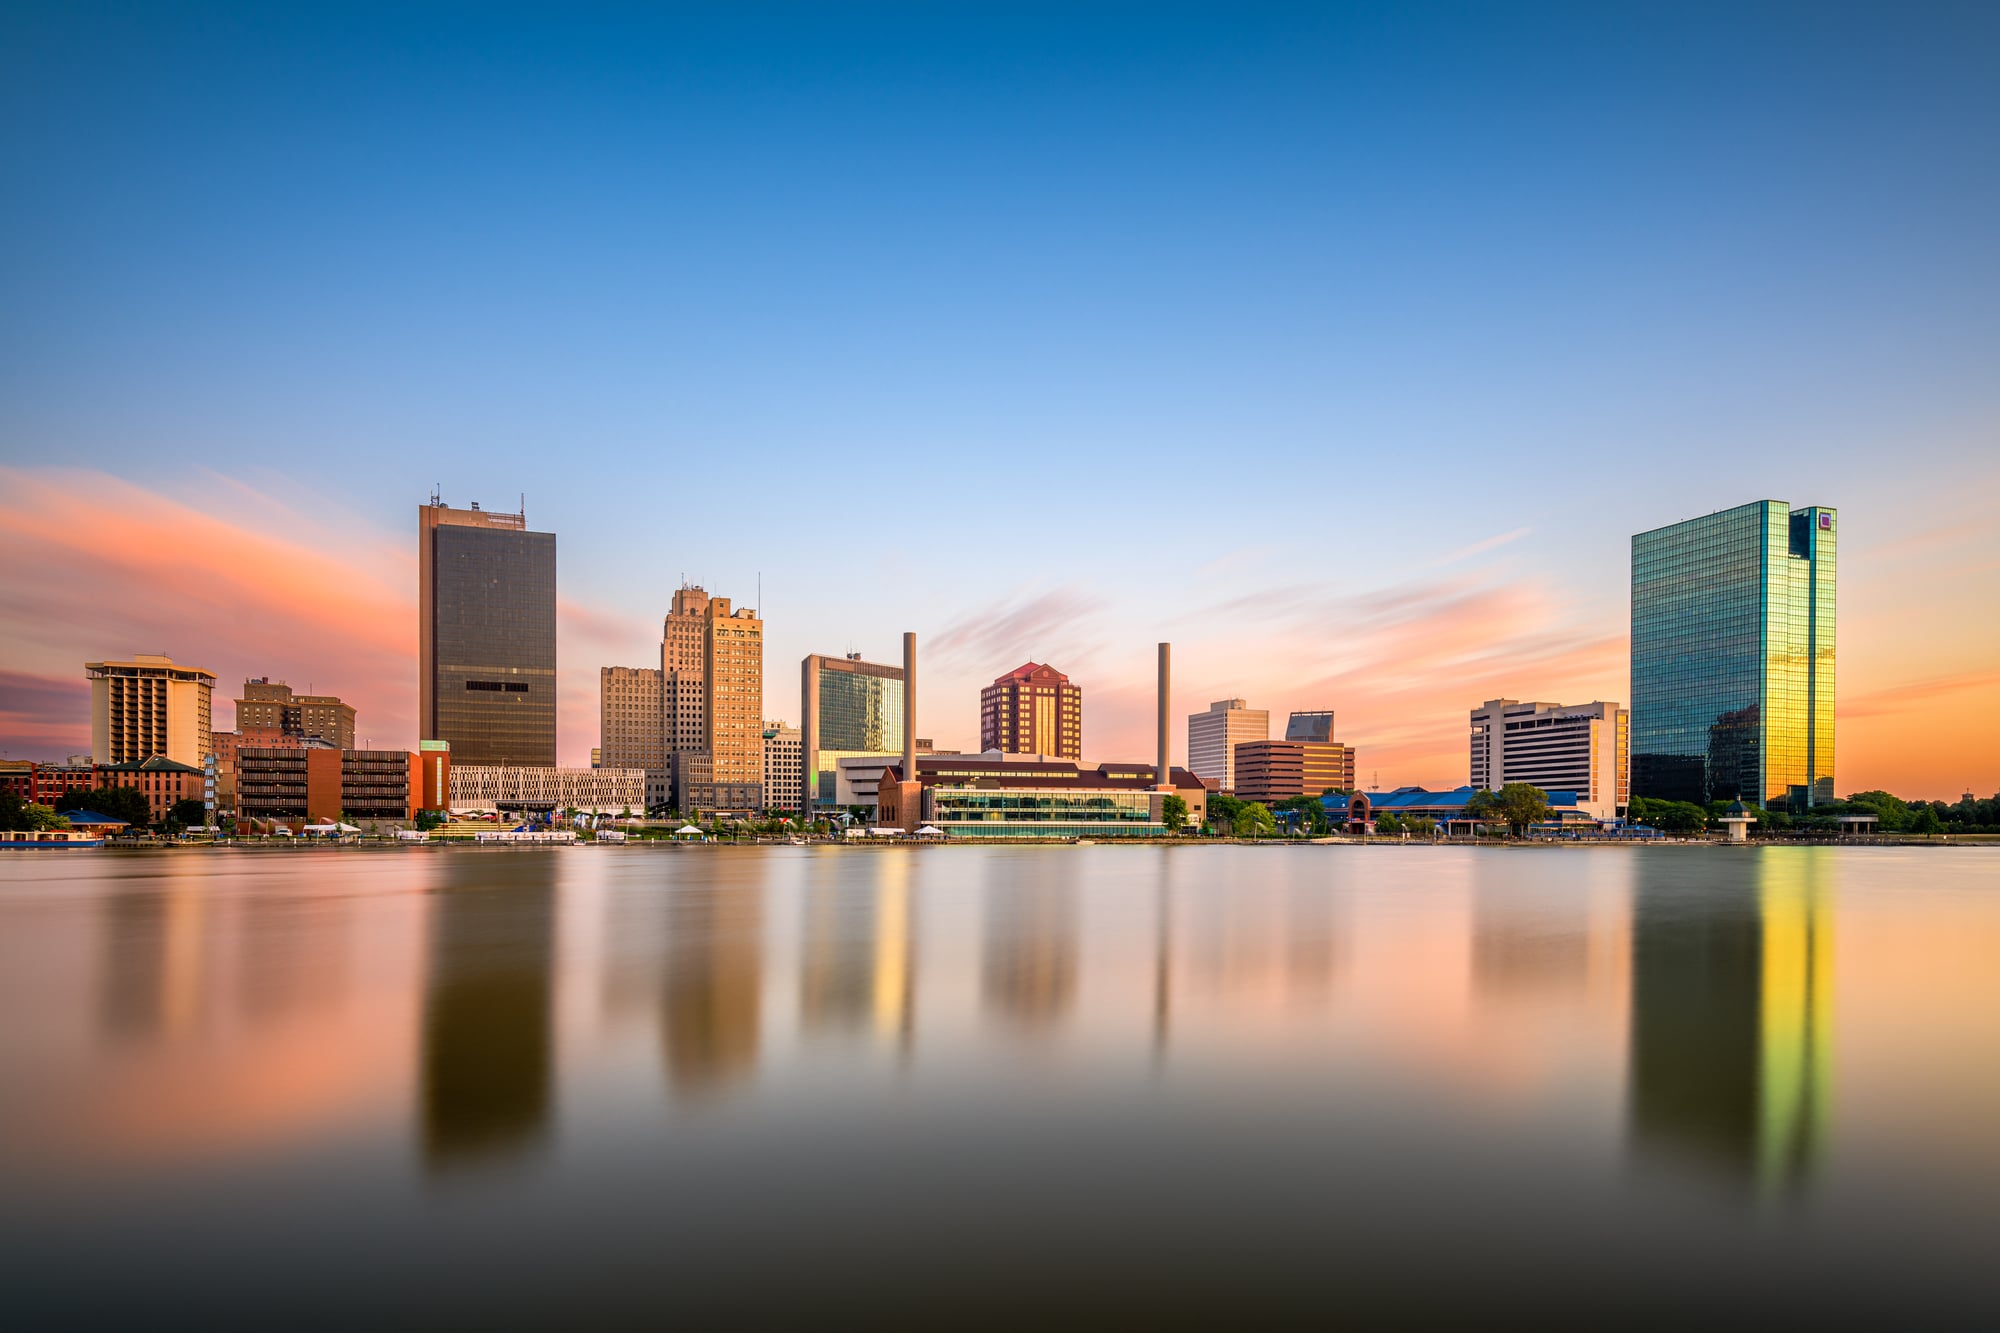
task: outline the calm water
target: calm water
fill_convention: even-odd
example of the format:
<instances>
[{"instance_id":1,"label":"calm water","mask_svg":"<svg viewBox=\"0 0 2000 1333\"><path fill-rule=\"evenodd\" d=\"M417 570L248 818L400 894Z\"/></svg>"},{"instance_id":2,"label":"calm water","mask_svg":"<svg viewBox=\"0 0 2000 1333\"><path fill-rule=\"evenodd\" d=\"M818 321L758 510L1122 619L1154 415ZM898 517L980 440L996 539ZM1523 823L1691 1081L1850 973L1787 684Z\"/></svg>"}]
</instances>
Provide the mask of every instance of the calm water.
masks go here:
<instances>
[{"instance_id":1,"label":"calm water","mask_svg":"<svg viewBox=\"0 0 2000 1333\"><path fill-rule=\"evenodd\" d=\"M10 1309L83 1321L663 1320L677 1314L1060 1320L1145 1316L1538 1313L1598 1322L1628 1311L1757 1319L1862 1313L2000 1323L2000 850L1660 849L576 849L15 856L0 862L0 1283Z\"/></svg>"}]
</instances>

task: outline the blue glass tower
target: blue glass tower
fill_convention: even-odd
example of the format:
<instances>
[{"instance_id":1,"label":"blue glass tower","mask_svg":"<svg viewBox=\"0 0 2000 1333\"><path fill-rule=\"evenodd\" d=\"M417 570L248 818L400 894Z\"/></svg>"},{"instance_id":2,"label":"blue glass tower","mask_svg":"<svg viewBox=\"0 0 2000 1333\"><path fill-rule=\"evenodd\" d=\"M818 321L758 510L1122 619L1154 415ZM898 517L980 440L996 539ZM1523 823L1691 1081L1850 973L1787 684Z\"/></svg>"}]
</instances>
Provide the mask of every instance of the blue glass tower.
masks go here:
<instances>
[{"instance_id":1,"label":"blue glass tower","mask_svg":"<svg viewBox=\"0 0 2000 1333\"><path fill-rule=\"evenodd\" d=\"M1793 812L1833 799L1836 528L1835 510L1815 506L1792 511L1781 501L1759 501L1632 537L1631 789L1634 797L1693 801L1738 800Z\"/></svg>"}]
</instances>

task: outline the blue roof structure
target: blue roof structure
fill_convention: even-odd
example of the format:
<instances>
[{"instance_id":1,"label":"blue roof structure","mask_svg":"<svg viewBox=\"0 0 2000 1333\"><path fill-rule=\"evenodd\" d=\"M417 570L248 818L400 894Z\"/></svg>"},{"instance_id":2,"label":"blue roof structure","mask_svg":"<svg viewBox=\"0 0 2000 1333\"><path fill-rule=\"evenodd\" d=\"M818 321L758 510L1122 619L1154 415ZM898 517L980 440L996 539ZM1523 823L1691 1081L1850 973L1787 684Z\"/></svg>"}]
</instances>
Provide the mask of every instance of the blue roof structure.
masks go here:
<instances>
[{"instance_id":1,"label":"blue roof structure","mask_svg":"<svg viewBox=\"0 0 2000 1333\"><path fill-rule=\"evenodd\" d=\"M1458 814L1480 789L1471 785L1447 791L1434 791L1416 787L1404 787L1385 792L1364 792L1373 814L1389 813ZM1573 809L1579 804L1576 791L1547 791L1546 800L1552 810ZM1329 797L1321 799L1329 811L1346 811L1349 797Z\"/></svg>"},{"instance_id":2,"label":"blue roof structure","mask_svg":"<svg viewBox=\"0 0 2000 1333\"><path fill-rule=\"evenodd\" d=\"M128 826L126 821L94 812L76 810L59 813L70 821L72 825L93 826L113 826L124 827Z\"/></svg>"}]
</instances>

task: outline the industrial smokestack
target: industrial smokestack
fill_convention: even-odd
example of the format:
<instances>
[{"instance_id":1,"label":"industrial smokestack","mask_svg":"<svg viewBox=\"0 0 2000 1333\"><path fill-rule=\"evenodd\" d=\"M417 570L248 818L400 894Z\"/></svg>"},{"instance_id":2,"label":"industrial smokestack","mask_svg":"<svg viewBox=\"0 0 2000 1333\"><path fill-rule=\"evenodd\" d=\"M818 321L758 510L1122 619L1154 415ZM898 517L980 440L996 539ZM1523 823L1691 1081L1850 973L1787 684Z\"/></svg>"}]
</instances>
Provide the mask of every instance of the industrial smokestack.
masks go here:
<instances>
[{"instance_id":1,"label":"industrial smokestack","mask_svg":"<svg viewBox=\"0 0 2000 1333\"><path fill-rule=\"evenodd\" d=\"M904 697L902 779L906 782L916 781L915 766L916 689L916 634L907 631L903 637Z\"/></svg>"},{"instance_id":2,"label":"industrial smokestack","mask_svg":"<svg viewBox=\"0 0 2000 1333\"><path fill-rule=\"evenodd\" d=\"M1162 641L1158 646L1157 753L1156 783L1163 789L1171 784L1169 761L1169 705L1171 682L1171 644Z\"/></svg>"}]
</instances>

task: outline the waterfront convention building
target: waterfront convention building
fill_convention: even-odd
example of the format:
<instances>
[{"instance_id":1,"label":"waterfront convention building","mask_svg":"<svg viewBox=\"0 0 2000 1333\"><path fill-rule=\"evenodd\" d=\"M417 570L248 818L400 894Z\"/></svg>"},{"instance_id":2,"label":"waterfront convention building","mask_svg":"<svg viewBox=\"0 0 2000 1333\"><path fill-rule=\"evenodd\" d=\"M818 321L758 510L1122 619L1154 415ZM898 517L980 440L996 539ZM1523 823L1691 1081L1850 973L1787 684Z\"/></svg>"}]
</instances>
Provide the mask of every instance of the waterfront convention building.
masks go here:
<instances>
[{"instance_id":1,"label":"waterfront convention building","mask_svg":"<svg viewBox=\"0 0 2000 1333\"><path fill-rule=\"evenodd\" d=\"M1171 769L1170 790L1160 790L1154 764L1106 763L1087 769L1071 760L1045 755L1017 755L991 751L973 755L920 756L915 759L916 783L900 782L901 759L888 767L880 784L880 824L912 828L920 821L951 838L1103 838L1165 835L1164 799L1178 794L1187 805L1189 826L1199 826L1205 815L1206 791L1200 778L1182 768ZM915 819L899 805L905 791L916 794L922 805Z\"/></svg>"}]
</instances>

